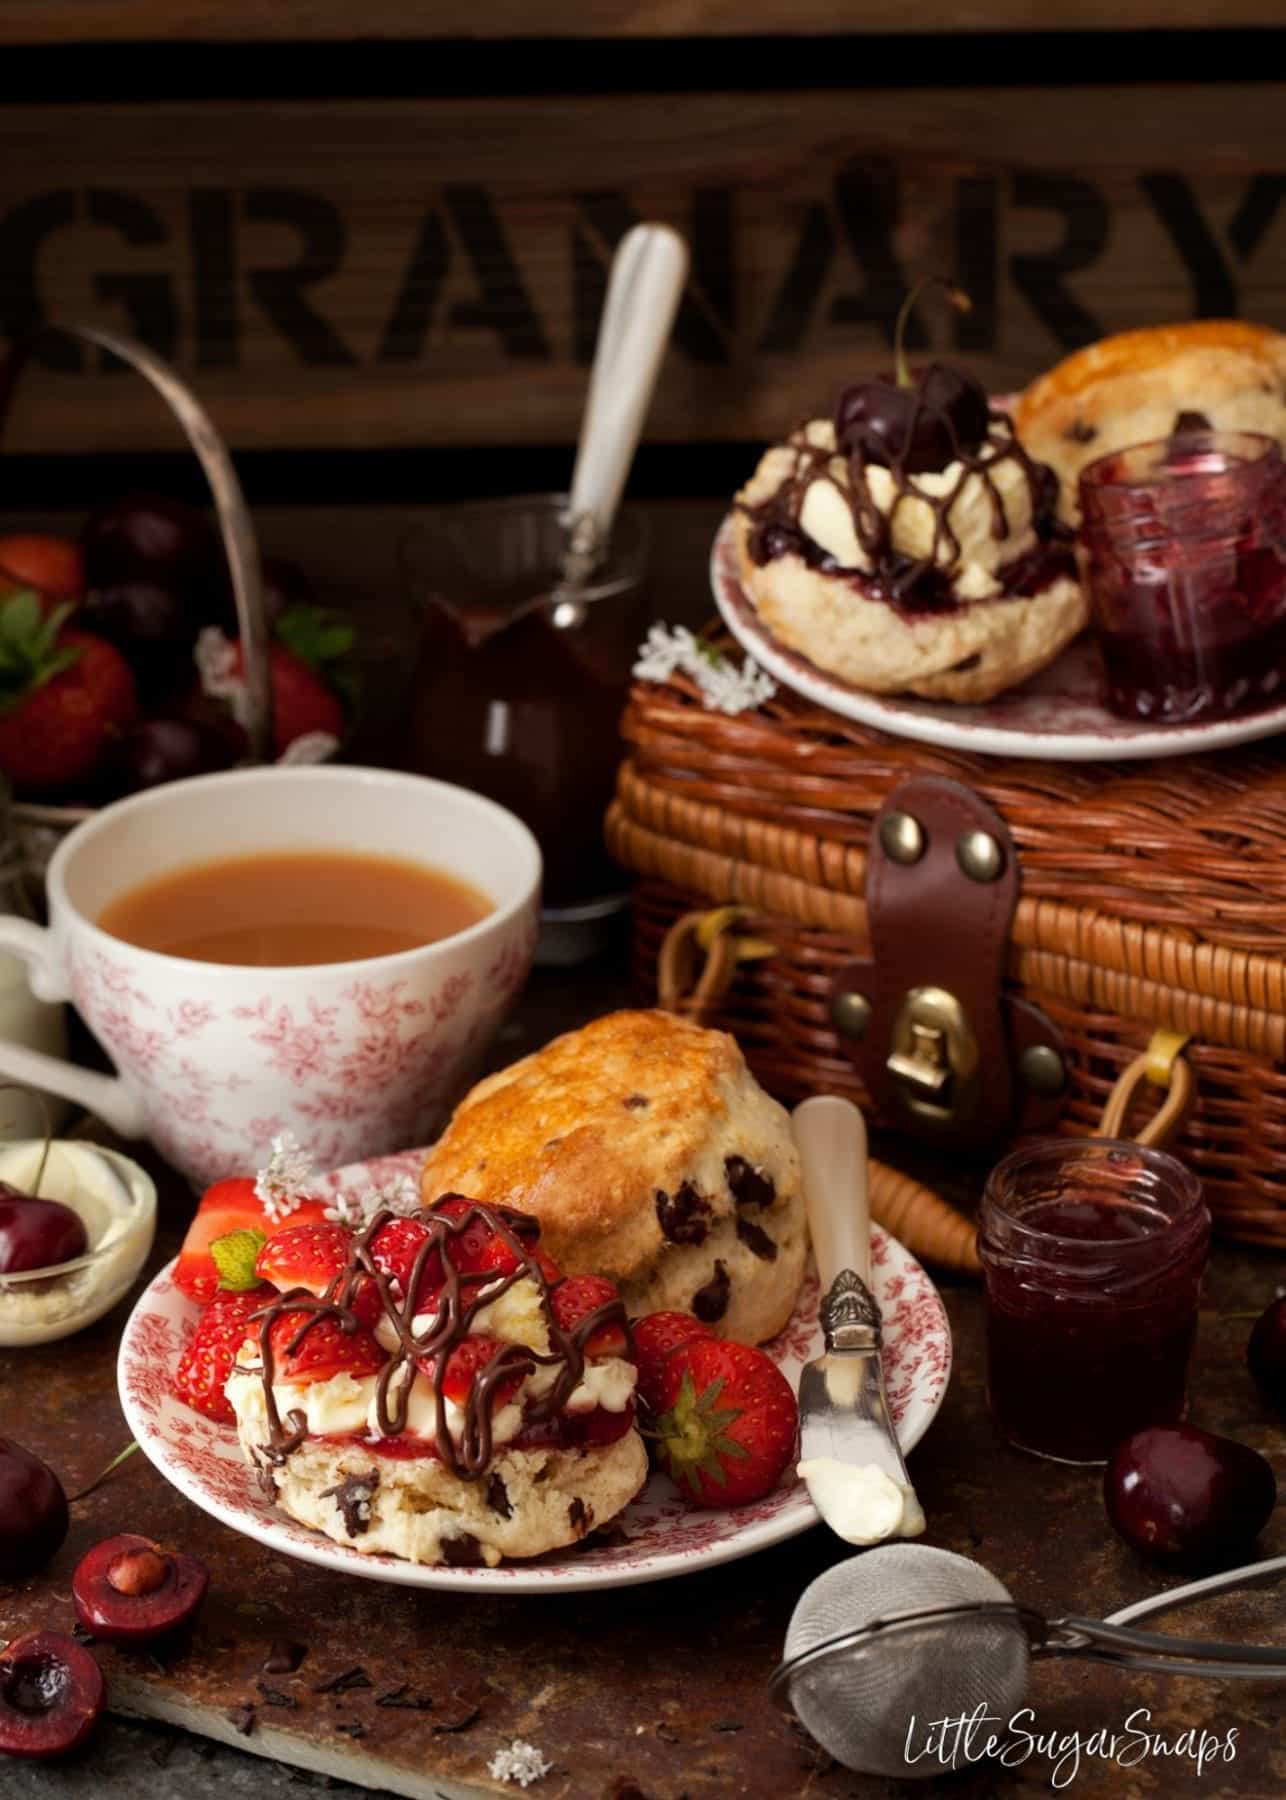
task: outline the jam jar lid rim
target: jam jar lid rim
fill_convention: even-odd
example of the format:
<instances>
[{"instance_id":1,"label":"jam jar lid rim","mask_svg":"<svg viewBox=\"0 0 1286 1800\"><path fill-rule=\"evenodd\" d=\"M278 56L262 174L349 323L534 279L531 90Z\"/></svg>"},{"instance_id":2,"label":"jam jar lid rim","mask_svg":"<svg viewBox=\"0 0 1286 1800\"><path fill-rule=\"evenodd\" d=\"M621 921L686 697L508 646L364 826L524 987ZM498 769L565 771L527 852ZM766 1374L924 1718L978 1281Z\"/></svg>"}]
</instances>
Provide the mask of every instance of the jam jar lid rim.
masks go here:
<instances>
[{"instance_id":1,"label":"jam jar lid rim","mask_svg":"<svg viewBox=\"0 0 1286 1800\"><path fill-rule=\"evenodd\" d=\"M1270 433L1230 428L1191 433L1192 445L1226 443L1235 440L1259 446L1256 454L1232 458L1228 467L1219 471L1176 472L1166 478L1173 481L1194 480L1209 482L1212 478L1232 476L1239 468L1258 468L1282 458L1282 442ZM1083 486L1093 493L1133 493L1148 485L1150 477L1127 477L1123 475L1107 479L1094 473L1107 464L1150 451L1164 452L1175 442L1173 435L1142 440L1104 452L1082 466L1077 478L1078 491ZM1152 471L1151 479L1165 474L1164 469Z\"/></svg>"},{"instance_id":2,"label":"jam jar lid rim","mask_svg":"<svg viewBox=\"0 0 1286 1800\"><path fill-rule=\"evenodd\" d=\"M995 1165L985 1184L981 1206L999 1212L1015 1229L1043 1242L1085 1250L1097 1247L1128 1255L1138 1247L1154 1245L1164 1230L1133 1240L1070 1236L1031 1225L996 1197L993 1186L998 1176L1023 1166L1087 1151L1126 1151L1157 1172L1166 1174L1180 1187L1187 1204L1166 1222L1169 1229L1179 1229L1210 1218L1201 1182L1194 1172L1174 1155L1128 1139L1104 1138L1040 1137L1012 1149ZM981 1240L985 1226L981 1220L978 1235Z\"/></svg>"}]
</instances>

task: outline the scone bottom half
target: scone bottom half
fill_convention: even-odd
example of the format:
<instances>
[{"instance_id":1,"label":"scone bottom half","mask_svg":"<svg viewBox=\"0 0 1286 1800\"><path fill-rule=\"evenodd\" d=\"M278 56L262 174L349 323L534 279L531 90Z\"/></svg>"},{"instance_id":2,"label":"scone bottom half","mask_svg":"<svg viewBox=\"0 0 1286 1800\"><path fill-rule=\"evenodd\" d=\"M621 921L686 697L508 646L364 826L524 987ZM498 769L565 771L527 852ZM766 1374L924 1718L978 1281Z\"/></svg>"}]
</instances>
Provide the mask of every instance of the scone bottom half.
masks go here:
<instances>
[{"instance_id":1,"label":"scone bottom half","mask_svg":"<svg viewBox=\"0 0 1286 1800\"><path fill-rule=\"evenodd\" d=\"M647 1456L634 1423L635 1373L625 1303L613 1284L600 1278L567 1278L539 1246L539 1221L517 1209L449 1194L408 1217L381 1209L348 1238L346 1256L334 1271L319 1263L317 1281L266 1296L225 1386L245 1452L269 1497L299 1520L358 1550L429 1563L493 1565L505 1556L532 1556L574 1543L621 1511L646 1480ZM288 1230L268 1241L279 1262Z\"/></svg>"}]
</instances>

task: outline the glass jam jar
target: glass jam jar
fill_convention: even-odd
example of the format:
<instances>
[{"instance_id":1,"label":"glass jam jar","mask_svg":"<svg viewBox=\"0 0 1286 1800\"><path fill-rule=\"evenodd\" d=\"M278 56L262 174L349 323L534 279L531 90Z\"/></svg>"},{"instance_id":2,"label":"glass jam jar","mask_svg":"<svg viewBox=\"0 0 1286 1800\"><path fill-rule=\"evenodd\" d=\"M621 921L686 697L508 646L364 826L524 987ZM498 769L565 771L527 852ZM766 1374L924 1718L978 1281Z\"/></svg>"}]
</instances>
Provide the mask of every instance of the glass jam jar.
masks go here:
<instances>
[{"instance_id":1,"label":"glass jam jar","mask_svg":"<svg viewBox=\"0 0 1286 1800\"><path fill-rule=\"evenodd\" d=\"M1079 484L1082 566L1107 679L1107 704L1119 715L1163 724L1232 716L1286 698L1286 463L1275 439L1251 433L1220 433L1196 429L1106 455L1082 469Z\"/></svg>"},{"instance_id":2,"label":"glass jam jar","mask_svg":"<svg viewBox=\"0 0 1286 1800\"><path fill-rule=\"evenodd\" d=\"M545 918L567 921L620 908L628 882L604 847L604 824L622 751L620 725L636 658L651 615L647 579L650 544L644 520L627 507L617 517L609 550L570 605L551 599L566 541L566 495L544 494L472 502L448 508L403 542L404 573L419 620L419 647L415 694L403 755L404 766L484 793L514 811L534 831L544 857Z\"/></svg>"},{"instance_id":3,"label":"glass jam jar","mask_svg":"<svg viewBox=\"0 0 1286 1800\"><path fill-rule=\"evenodd\" d=\"M1139 1428L1179 1421L1185 1414L1187 1370L1195 1333L1200 1284L1209 1249L1210 1219L1197 1178L1172 1156L1124 1140L1050 1138L1026 1143L999 1162L986 1185L979 1223L979 1249L984 1271L989 1405L1001 1432L1017 1447L1063 1463L1102 1463L1118 1443Z\"/></svg>"}]
</instances>

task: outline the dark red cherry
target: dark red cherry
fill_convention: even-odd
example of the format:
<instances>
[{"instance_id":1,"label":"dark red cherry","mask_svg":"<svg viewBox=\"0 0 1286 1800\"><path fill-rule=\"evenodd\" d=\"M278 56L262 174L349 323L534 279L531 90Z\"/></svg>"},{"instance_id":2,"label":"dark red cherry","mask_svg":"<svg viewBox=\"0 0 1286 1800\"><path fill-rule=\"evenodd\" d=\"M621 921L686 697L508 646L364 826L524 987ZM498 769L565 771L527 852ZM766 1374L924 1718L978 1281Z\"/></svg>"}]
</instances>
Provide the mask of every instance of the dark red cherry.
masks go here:
<instances>
[{"instance_id":1,"label":"dark red cherry","mask_svg":"<svg viewBox=\"0 0 1286 1800\"><path fill-rule=\"evenodd\" d=\"M1234 1440L1208 1433L1188 1425L1153 1427L1135 1433L1116 1449L1106 1467L1103 1494L1109 1521L1126 1542L1141 1553L1167 1563L1198 1568L1242 1556L1270 1518L1276 1502L1276 1482L1270 1465L1258 1452Z\"/></svg>"},{"instance_id":2,"label":"dark red cherry","mask_svg":"<svg viewBox=\"0 0 1286 1800\"><path fill-rule=\"evenodd\" d=\"M26 1577L47 1562L57 1551L66 1537L69 1522L68 1505L63 1486L52 1470L37 1456L11 1440L0 1438L0 1582Z\"/></svg>"},{"instance_id":3,"label":"dark red cherry","mask_svg":"<svg viewBox=\"0 0 1286 1800\"><path fill-rule=\"evenodd\" d=\"M1286 1412L1286 1295L1268 1305L1252 1329L1247 1346L1247 1364L1254 1379L1276 1406Z\"/></svg>"},{"instance_id":4,"label":"dark red cherry","mask_svg":"<svg viewBox=\"0 0 1286 1800\"><path fill-rule=\"evenodd\" d=\"M144 494L125 497L100 508L89 520L81 537L90 587L99 587L140 579L170 585L182 591L209 581L211 568L221 567L222 554L215 531L204 514L183 503L160 495Z\"/></svg>"},{"instance_id":5,"label":"dark red cherry","mask_svg":"<svg viewBox=\"0 0 1286 1800\"><path fill-rule=\"evenodd\" d=\"M973 454L986 437L991 417L986 393L972 377L945 364L936 363L915 373L909 387L891 378L876 378L850 387L840 395L834 425L838 442L847 451L860 450L866 461L918 473L941 471L963 455Z\"/></svg>"},{"instance_id":6,"label":"dark red cherry","mask_svg":"<svg viewBox=\"0 0 1286 1800\"><path fill-rule=\"evenodd\" d=\"M0 1753L35 1759L59 1757L76 1749L88 1738L104 1707L104 1684L101 1672L90 1653L70 1637L54 1631L40 1631L14 1639L0 1654Z\"/></svg>"},{"instance_id":7,"label":"dark red cherry","mask_svg":"<svg viewBox=\"0 0 1286 1800\"><path fill-rule=\"evenodd\" d=\"M235 758L226 737L195 719L157 717L145 721L130 734L121 747L121 780L125 790L131 792L190 776L208 773L229 767Z\"/></svg>"},{"instance_id":8,"label":"dark red cherry","mask_svg":"<svg viewBox=\"0 0 1286 1800\"><path fill-rule=\"evenodd\" d=\"M81 1559L72 1576L72 1598L78 1622L97 1639L126 1645L147 1642L188 1624L202 1604L208 1587L208 1573L203 1563L189 1555L170 1553L142 1536L125 1533L99 1542Z\"/></svg>"},{"instance_id":9,"label":"dark red cherry","mask_svg":"<svg viewBox=\"0 0 1286 1800\"><path fill-rule=\"evenodd\" d=\"M83 1255L89 1246L84 1223L73 1210L60 1202L31 1196L4 1182L0 1182L0 1275L52 1267Z\"/></svg>"}]
</instances>

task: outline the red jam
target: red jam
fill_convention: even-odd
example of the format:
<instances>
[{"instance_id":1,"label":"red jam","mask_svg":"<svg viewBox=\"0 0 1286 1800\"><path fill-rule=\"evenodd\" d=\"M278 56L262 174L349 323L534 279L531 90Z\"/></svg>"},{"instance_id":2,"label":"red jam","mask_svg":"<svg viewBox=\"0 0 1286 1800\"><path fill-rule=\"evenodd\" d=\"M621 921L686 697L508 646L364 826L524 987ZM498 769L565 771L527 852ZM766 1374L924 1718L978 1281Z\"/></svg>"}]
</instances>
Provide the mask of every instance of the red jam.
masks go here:
<instances>
[{"instance_id":1,"label":"red jam","mask_svg":"<svg viewBox=\"0 0 1286 1800\"><path fill-rule=\"evenodd\" d=\"M1099 459L1081 472L1080 495L1085 575L1105 669L1109 707L1123 716L1167 723L1231 716L1286 699L1286 464L1275 441L1254 434L1183 432L1170 439L1136 446Z\"/></svg>"},{"instance_id":2,"label":"red jam","mask_svg":"<svg viewBox=\"0 0 1286 1800\"><path fill-rule=\"evenodd\" d=\"M1000 1430L1015 1446L1062 1462L1103 1462L1120 1441L1143 1427L1179 1421L1185 1414L1187 1370L1195 1333L1200 1283L1209 1247L1210 1219L1196 1178L1173 1158L1126 1141L1048 1139L1012 1152L993 1172L984 1197L978 1240L985 1280L989 1403Z\"/></svg>"}]
</instances>

